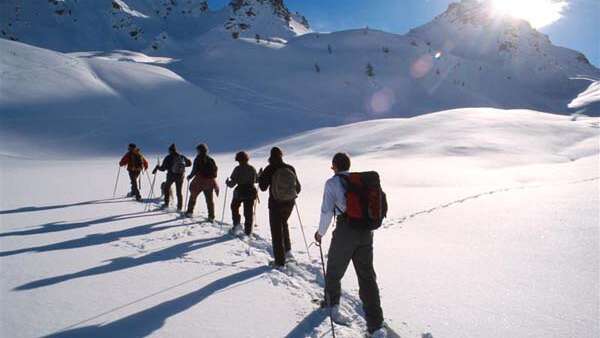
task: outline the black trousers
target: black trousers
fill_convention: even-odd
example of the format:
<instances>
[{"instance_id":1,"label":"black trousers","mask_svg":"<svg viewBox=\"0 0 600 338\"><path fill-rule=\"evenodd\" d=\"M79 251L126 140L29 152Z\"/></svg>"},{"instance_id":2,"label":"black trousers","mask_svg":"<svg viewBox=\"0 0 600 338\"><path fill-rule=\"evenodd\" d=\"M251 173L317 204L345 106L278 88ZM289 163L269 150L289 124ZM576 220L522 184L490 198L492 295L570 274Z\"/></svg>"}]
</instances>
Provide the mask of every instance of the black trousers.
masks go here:
<instances>
[{"instance_id":1,"label":"black trousers","mask_svg":"<svg viewBox=\"0 0 600 338\"><path fill-rule=\"evenodd\" d=\"M276 265L285 265L285 253L291 250L291 245L289 231L288 220L294 207L294 202L286 202L284 203L269 203L269 217L272 240L273 252Z\"/></svg>"},{"instance_id":2,"label":"black trousers","mask_svg":"<svg viewBox=\"0 0 600 338\"><path fill-rule=\"evenodd\" d=\"M139 178L141 172L137 171L128 171L131 185L131 192L133 196L139 199L141 197L138 185L138 176Z\"/></svg>"},{"instance_id":3,"label":"black trousers","mask_svg":"<svg viewBox=\"0 0 600 338\"><path fill-rule=\"evenodd\" d=\"M380 302L380 295L373 263L373 231L355 229L346 224L343 216L338 216L336 229L334 231L328 254L327 268L325 280L326 284L326 299L331 305L335 305L339 304L341 293L341 281L351 260L353 264L359 283L359 295L362 302L369 332L377 331L383 324L383 314Z\"/></svg>"},{"instance_id":4,"label":"black trousers","mask_svg":"<svg viewBox=\"0 0 600 338\"><path fill-rule=\"evenodd\" d=\"M208 213L208 219L215 219L214 204L213 193L214 189L210 188L212 189L207 189L202 191L204 194L206 202ZM196 192L190 191L190 197L187 208L187 213L193 213L196 204L197 198L200 193L200 191Z\"/></svg>"},{"instance_id":5,"label":"black trousers","mask_svg":"<svg viewBox=\"0 0 600 338\"><path fill-rule=\"evenodd\" d=\"M244 230L247 235L251 235L253 228L253 219L254 213L253 211L255 199L233 199L231 205L232 219L234 225L239 225L241 221L241 216L239 210L243 204L243 210L245 222L244 223Z\"/></svg>"},{"instance_id":6,"label":"black trousers","mask_svg":"<svg viewBox=\"0 0 600 338\"><path fill-rule=\"evenodd\" d=\"M183 184L184 177L182 173L182 175L167 175L167 179L165 183L164 190L164 194L165 198L164 200L166 205L169 205L171 196L170 191L172 185L174 182L176 187L177 203L177 210L181 210L183 202L182 188Z\"/></svg>"}]
</instances>

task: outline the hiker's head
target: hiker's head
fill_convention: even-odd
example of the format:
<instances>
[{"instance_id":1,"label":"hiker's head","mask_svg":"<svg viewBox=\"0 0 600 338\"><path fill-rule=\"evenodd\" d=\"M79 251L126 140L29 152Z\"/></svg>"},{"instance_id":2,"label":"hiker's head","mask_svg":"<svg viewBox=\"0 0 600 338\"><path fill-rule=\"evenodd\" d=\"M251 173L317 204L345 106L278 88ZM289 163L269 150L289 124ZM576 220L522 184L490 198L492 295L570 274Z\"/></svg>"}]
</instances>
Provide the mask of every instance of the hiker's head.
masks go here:
<instances>
[{"instance_id":1,"label":"hiker's head","mask_svg":"<svg viewBox=\"0 0 600 338\"><path fill-rule=\"evenodd\" d=\"M130 143L128 146L128 150L131 151L135 150L137 147L134 143Z\"/></svg>"},{"instance_id":2,"label":"hiker's head","mask_svg":"<svg viewBox=\"0 0 600 338\"><path fill-rule=\"evenodd\" d=\"M172 154L177 153L176 145L175 144L171 144L168 149L170 154L171 152Z\"/></svg>"},{"instance_id":3,"label":"hiker's head","mask_svg":"<svg viewBox=\"0 0 600 338\"><path fill-rule=\"evenodd\" d=\"M244 164L248 163L249 159L249 155L245 152L243 151L239 151L241 152L236 153L235 157L235 161L239 162L240 164Z\"/></svg>"},{"instance_id":4,"label":"hiker's head","mask_svg":"<svg viewBox=\"0 0 600 338\"><path fill-rule=\"evenodd\" d=\"M336 173L339 172L347 171L349 170L351 165L351 161L349 155L345 153L339 153L335 154L332 160L332 167L331 167Z\"/></svg>"},{"instance_id":5,"label":"hiker's head","mask_svg":"<svg viewBox=\"0 0 600 338\"><path fill-rule=\"evenodd\" d=\"M282 150L278 147L273 147L270 152L269 162L272 163L281 162L283 157L283 154Z\"/></svg>"},{"instance_id":6,"label":"hiker's head","mask_svg":"<svg viewBox=\"0 0 600 338\"><path fill-rule=\"evenodd\" d=\"M196 148L198 155L207 155L208 153L208 146L205 144L204 143L197 145Z\"/></svg>"}]
</instances>

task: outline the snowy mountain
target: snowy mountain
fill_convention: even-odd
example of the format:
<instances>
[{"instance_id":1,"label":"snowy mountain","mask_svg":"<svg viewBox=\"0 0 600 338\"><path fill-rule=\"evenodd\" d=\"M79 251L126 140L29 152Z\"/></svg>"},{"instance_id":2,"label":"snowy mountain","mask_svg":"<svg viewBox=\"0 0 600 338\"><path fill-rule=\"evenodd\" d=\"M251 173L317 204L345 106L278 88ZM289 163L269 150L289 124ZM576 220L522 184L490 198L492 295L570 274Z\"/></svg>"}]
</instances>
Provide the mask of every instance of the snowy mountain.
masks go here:
<instances>
[{"instance_id":1,"label":"snowy mountain","mask_svg":"<svg viewBox=\"0 0 600 338\"><path fill-rule=\"evenodd\" d=\"M309 23L298 14L292 14L281 0L234 0L222 10L211 11L206 0L108 0L88 1L66 0L37 0L31 1L7 0L0 3L0 35L6 39L15 40L64 52L120 49L158 51L165 45L189 44L202 35L210 32L218 34L222 39L227 35L254 36L258 34L264 37L288 39L299 33L307 33Z\"/></svg>"},{"instance_id":2,"label":"snowy mountain","mask_svg":"<svg viewBox=\"0 0 600 338\"><path fill-rule=\"evenodd\" d=\"M9 1L0 2L4 39L0 39L0 66L3 76L0 106L1 137L15 146L47 137L53 140L41 147L69 149L84 145L87 151L107 151L131 138L141 139L151 151L161 150L167 140L176 140L190 147L203 139L221 150L247 148L299 132L321 127L387 117L409 117L431 112L464 107L523 108L562 114L576 111L567 105L588 87L588 79L600 79L600 72L580 53L556 46L525 22L492 12L486 2L466 0L453 4L434 20L403 35L393 34L367 28L323 34L310 31L306 19L289 11L281 0L235 0L221 10L210 10L205 1L154 1L146 0L84 1L64 0L33 2ZM170 96L172 82L156 77L156 73L166 74L189 89ZM98 83L94 77L108 71L127 75ZM73 117L75 111L80 121L102 121L99 128L81 127ZM46 55L63 60L61 66L47 65ZM596 105L585 107L585 115L600 115ZM120 139L102 132L107 128L121 130ZM112 95L105 102L97 89L101 87ZM36 91L37 100L27 100L28 91ZM64 83L64 92L57 95L57 83ZM119 123L115 116L126 118L128 124ZM91 65L104 64L99 71ZM31 82L36 82L33 90L28 89Z\"/></svg>"}]
</instances>

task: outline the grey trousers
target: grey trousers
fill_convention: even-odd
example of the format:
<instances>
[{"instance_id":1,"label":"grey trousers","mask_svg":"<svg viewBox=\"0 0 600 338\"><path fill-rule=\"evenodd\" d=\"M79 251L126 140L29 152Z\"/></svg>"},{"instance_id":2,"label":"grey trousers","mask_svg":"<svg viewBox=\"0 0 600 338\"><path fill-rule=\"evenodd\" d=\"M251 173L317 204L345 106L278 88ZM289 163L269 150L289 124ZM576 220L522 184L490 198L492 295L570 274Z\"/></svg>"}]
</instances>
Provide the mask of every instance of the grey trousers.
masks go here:
<instances>
[{"instance_id":1,"label":"grey trousers","mask_svg":"<svg viewBox=\"0 0 600 338\"><path fill-rule=\"evenodd\" d=\"M380 302L380 296L373 264L373 235L372 231L355 229L350 227L345 221L344 216L338 216L336 229L334 230L331 244L329 248L326 275L325 279L326 285L326 301L333 305L339 304L341 293L341 281L351 260L358 278L359 286L359 295L363 305L368 331L372 332L382 327L383 323L383 314Z\"/></svg>"}]
</instances>

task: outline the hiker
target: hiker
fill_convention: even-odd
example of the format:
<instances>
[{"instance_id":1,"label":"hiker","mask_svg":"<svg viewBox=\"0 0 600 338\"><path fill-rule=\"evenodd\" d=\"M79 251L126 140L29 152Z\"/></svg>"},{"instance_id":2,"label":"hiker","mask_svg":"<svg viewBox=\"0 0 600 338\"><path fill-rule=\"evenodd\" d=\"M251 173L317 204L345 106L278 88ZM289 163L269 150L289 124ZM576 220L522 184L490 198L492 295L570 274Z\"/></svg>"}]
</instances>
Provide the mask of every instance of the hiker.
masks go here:
<instances>
[{"instance_id":1,"label":"hiker","mask_svg":"<svg viewBox=\"0 0 600 338\"><path fill-rule=\"evenodd\" d=\"M289 233L289 227L287 222L295 205L295 200L302 189L293 166L284 163L282 150L277 147L273 147L270 152L270 156L268 160L269 164L264 171L260 168L258 176L259 186L262 191L269 189L269 195L268 208L274 258L273 267L278 268L284 268L286 261L294 261L294 257L291 251L291 245Z\"/></svg>"},{"instance_id":2,"label":"hiker","mask_svg":"<svg viewBox=\"0 0 600 338\"><path fill-rule=\"evenodd\" d=\"M235 234L241 234L241 218L239 210L243 204L244 222L244 233L248 236L252 235L253 225L254 207L257 196L257 190L255 186L257 179L257 173L255 169L252 165L248 164L249 160L249 155L245 152L241 151L235 155L235 159L239 164L233 171L229 178L226 181L227 186L231 188L235 187L231 204L232 219L234 226L232 232Z\"/></svg>"},{"instance_id":3,"label":"hiker","mask_svg":"<svg viewBox=\"0 0 600 338\"><path fill-rule=\"evenodd\" d=\"M119 163L120 167L127 166L127 171L128 171L131 183L131 189L130 193L128 193L127 197L135 197L136 201L141 201L141 196L138 185L138 179L142 171L148 169L148 162L141 153L139 148L133 143L128 144L128 151L122 158Z\"/></svg>"},{"instance_id":4,"label":"hiker","mask_svg":"<svg viewBox=\"0 0 600 338\"><path fill-rule=\"evenodd\" d=\"M330 225L332 218L336 216L336 227L334 231L329 249L325 281L325 296L324 305L330 307L332 320L339 323L349 322L351 320L340 312L341 281L351 260L355 269L359 284L359 295L363 304L369 335L376 338L386 337L387 333L383 325L383 315L380 303L380 295L373 264L373 233L369 225L350 217L348 212L358 208L357 214L362 216L361 206L362 202L355 203L359 198L353 199L353 203L346 203L349 198L349 175L362 175L349 173L350 165L350 157L344 153L338 153L333 157L331 170L336 174L326 181L321 209L319 228L314 236L316 242L320 244ZM384 193L381 206L385 203L382 213L384 218L387 210ZM377 174L377 185L379 184Z\"/></svg>"},{"instance_id":5,"label":"hiker","mask_svg":"<svg viewBox=\"0 0 600 338\"><path fill-rule=\"evenodd\" d=\"M169 148L169 155L166 156L161 165L157 165L153 171L154 175L158 170L163 171L167 171L167 179L165 183L163 192L164 196L164 203L161 208L162 209L168 208L171 196L170 191L172 184L175 182L177 199L177 211L181 211L183 202L182 188L185 172L185 167L191 166L191 161L186 157L178 153L175 144L171 144Z\"/></svg>"},{"instance_id":6,"label":"hiker","mask_svg":"<svg viewBox=\"0 0 600 338\"><path fill-rule=\"evenodd\" d=\"M208 219L211 223L215 219L213 195L213 190L218 196L219 192L219 188L216 180L218 168L213 158L208 155L208 146L205 144L200 144L196 147L197 153L190 175L187 177L188 181L192 180L190 184L190 197L186 213L186 217L192 217L197 197L203 191L206 202L208 213Z\"/></svg>"}]
</instances>

